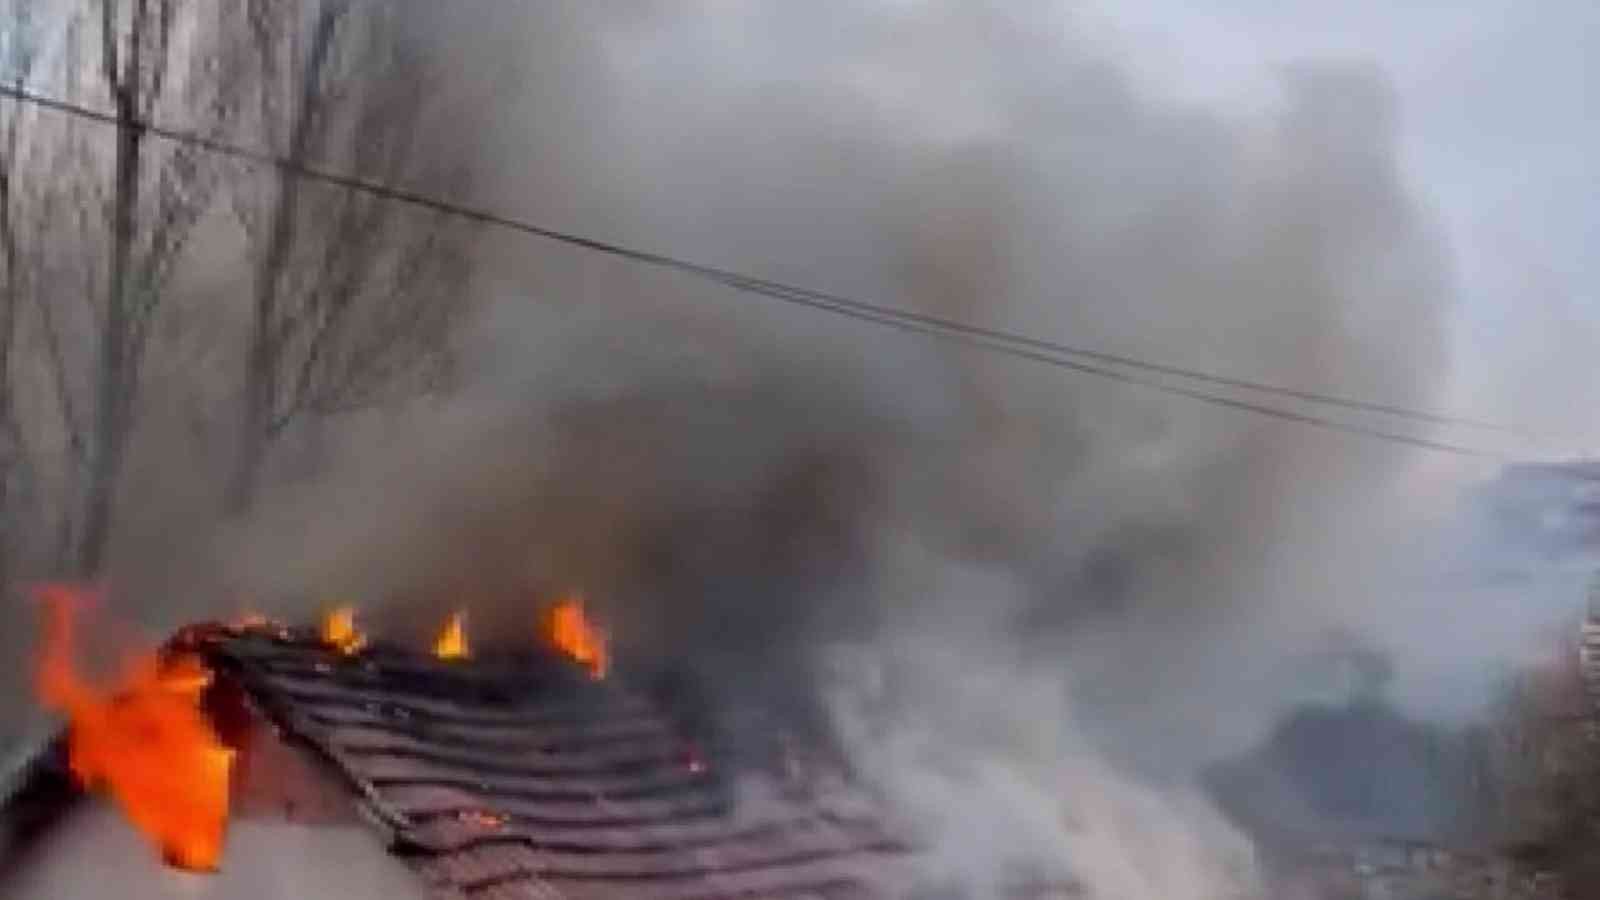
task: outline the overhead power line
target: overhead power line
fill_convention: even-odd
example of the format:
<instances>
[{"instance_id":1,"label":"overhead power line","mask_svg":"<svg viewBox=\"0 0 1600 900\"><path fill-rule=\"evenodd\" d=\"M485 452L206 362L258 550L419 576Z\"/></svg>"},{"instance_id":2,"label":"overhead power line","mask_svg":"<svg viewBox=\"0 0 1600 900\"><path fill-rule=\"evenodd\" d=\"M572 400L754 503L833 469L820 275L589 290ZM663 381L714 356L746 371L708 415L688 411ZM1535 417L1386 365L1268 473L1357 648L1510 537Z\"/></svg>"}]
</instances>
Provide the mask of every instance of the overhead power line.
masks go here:
<instances>
[{"instance_id":1,"label":"overhead power line","mask_svg":"<svg viewBox=\"0 0 1600 900\"><path fill-rule=\"evenodd\" d=\"M195 132L137 119L131 124L154 138L196 147L307 179L659 268L680 272L741 291L906 331L925 334L983 349L1219 406L1313 426L1436 451L1483 458L1506 458L1506 454L1291 410L1195 389L1081 361L1086 360L1223 387L1254 391L1303 401L1432 424L1474 428L1530 436L1524 430L1496 423L1399 406L1283 387L1088 349L813 290L550 228L410 190L318 167ZM126 124L114 114L14 86L0 84L0 96L119 129Z\"/></svg>"}]
</instances>

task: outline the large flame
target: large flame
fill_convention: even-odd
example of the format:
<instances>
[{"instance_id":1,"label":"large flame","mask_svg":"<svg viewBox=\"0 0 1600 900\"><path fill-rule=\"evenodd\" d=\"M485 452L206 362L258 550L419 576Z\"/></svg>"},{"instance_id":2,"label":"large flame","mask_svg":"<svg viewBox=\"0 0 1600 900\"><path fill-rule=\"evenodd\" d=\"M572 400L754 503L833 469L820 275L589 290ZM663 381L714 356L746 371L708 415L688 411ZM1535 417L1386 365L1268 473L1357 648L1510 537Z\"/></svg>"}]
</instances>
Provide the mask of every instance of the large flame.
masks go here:
<instances>
[{"instance_id":1,"label":"large flame","mask_svg":"<svg viewBox=\"0 0 1600 900\"><path fill-rule=\"evenodd\" d=\"M321 625L321 636L323 643L347 655L357 653L366 646L367 638L355 627L355 617L353 608L349 606L341 606L331 610L325 615Z\"/></svg>"},{"instance_id":2,"label":"large flame","mask_svg":"<svg viewBox=\"0 0 1600 900\"><path fill-rule=\"evenodd\" d=\"M465 632L462 612L452 614L436 640L433 651L434 655L441 659L463 659L469 657L469 648Z\"/></svg>"},{"instance_id":3,"label":"large flame","mask_svg":"<svg viewBox=\"0 0 1600 900\"><path fill-rule=\"evenodd\" d=\"M545 636L555 647L586 667L595 679L605 678L609 666L609 658L605 635L587 616L581 598L567 598L559 601L551 607L547 619Z\"/></svg>"},{"instance_id":4,"label":"large flame","mask_svg":"<svg viewBox=\"0 0 1600 900\"><path fill-rule=\"evenodd\" d=\"M69 762L76 777L84 786L108 793L131 822L156 844L167 863L186 869L209 871L218 866L227 818L229 781L233 752L222 745L200 710L200 696L212 677L198 657L187 653L163 658L152 651L132 660L117 688L107 691L90 684L77 672L74 662L77 613L84 596L70 588L52 587L38 592L46 614L37 674L41 702L69 716Z\"/></svg>"}]
</instances>

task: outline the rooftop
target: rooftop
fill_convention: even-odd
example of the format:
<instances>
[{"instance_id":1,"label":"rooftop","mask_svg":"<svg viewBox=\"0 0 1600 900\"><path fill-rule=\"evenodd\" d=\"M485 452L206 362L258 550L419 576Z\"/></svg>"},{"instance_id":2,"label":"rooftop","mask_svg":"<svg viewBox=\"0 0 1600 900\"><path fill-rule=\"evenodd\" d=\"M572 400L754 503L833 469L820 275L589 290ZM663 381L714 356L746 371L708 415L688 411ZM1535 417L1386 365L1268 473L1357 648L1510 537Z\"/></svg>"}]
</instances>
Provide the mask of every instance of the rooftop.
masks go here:
<instances>
[{"instance_id":1,"label":"rooftop","mask_svg":"<svg viewBox=\"0 0 1600 900\"><path fill-rule=\"evenodd\" d=\"M883 823L865 794L826 772L807 772L791 758L733 763L710 751L663 699L629 687L620 677L597 679L581 666L545 650L451 661L380 645L352 655L327 647L313 635L275 627L193 629L175 640L200 651L218 677L206 701L224 741L240 747L236 779L281 782L255 800L288 820L315 821L320 801L313 792L289 789L296 778L271 748L281 744L347 795L379 848L414 872L429 897L483 900L708 900L791 897L821 900L894 895L910 853ZM222 870L263 870L263 861L238 859L240 852L271 853L237 799ZM252 729L270 732L271 741L249 739ZM334 829L329 840L355 840Z\"/></svg>"}]
</instances>

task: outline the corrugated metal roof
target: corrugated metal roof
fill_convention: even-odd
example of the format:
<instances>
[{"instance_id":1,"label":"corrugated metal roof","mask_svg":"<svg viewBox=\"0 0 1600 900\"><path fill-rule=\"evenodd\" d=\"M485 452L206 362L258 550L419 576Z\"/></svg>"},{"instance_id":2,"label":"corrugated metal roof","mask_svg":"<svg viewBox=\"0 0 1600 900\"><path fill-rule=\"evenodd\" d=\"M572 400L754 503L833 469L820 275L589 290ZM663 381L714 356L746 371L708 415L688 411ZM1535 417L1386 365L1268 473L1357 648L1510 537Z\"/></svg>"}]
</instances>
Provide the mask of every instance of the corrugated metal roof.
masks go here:
<instances>
[{"instance_id":1,"label":"corrugated metal roof","mask_svg":"<svg viewBox=\"0 0 1600 900\"><path fill-rule=\"evenodd\" d=\"M337 768L389 836L391 849L407 859L438 896L462 900L755 900L762 897L825 900L887 896L898 875L905 847L869 816L845 816L777 785L774 775L728 773L706 760L666 709L612 679L599 683L552 657L534 655L448 662L388 649L348 657L283 632L243 632L205 643L216 667L233 676L274 720ZM746 779L768 779L759 803L742 802Z\"/></svg>"}]
</instances>

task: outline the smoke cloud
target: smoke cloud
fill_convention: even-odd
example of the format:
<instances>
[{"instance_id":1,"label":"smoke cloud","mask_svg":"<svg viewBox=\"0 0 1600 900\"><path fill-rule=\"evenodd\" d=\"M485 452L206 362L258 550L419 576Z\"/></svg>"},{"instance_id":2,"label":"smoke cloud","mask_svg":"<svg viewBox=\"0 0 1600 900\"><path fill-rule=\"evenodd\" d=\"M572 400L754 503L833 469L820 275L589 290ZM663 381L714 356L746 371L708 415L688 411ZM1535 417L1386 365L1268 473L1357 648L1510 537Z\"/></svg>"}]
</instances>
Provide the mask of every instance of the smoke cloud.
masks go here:
<instances>
[{"instance_id":1,"label":"smoke cloud","mask_svg":"<svg viewBox=\"0 0 1600 900\"><path fill-rule=\"evenodd\" d=\"M530 628L524 588L584 590L614 630L624 664L688 667L724 699L802 709L825 723L856 767L940 847L932 879L984 894L1031 877L1073 876L1098 900L1153 896L1213 900L1250 887L1250 846L1209 804L1196 780L1204 766L1252 747L1307 693L1303 660L1337 629L1371 635L1389 652L1432 646L1432 604L1398 586L1438 509L1405 492L1412 451L1220 409L827 316L597 256L486 232L480 262L486 311L462 342L459 392L343 425L328 439L326 475L283 490L223 548L228 583L259 597L384 597L398 629L464 604L481 630ZM486 204L574 230L905 308L1288 386L1426 407L1446 364L1443 334L1452 296L1440 241L1396 173L1399 115L1381 72L1350 62L1288 66L1274 110L1250 116L1174 102L1145 86L1077 19L1048 5L821 1L806 4L478 3L417 5L418 30L461 65L449 96L495 102L504 113L481 134Z\"/></svg>"}]
</instances>

